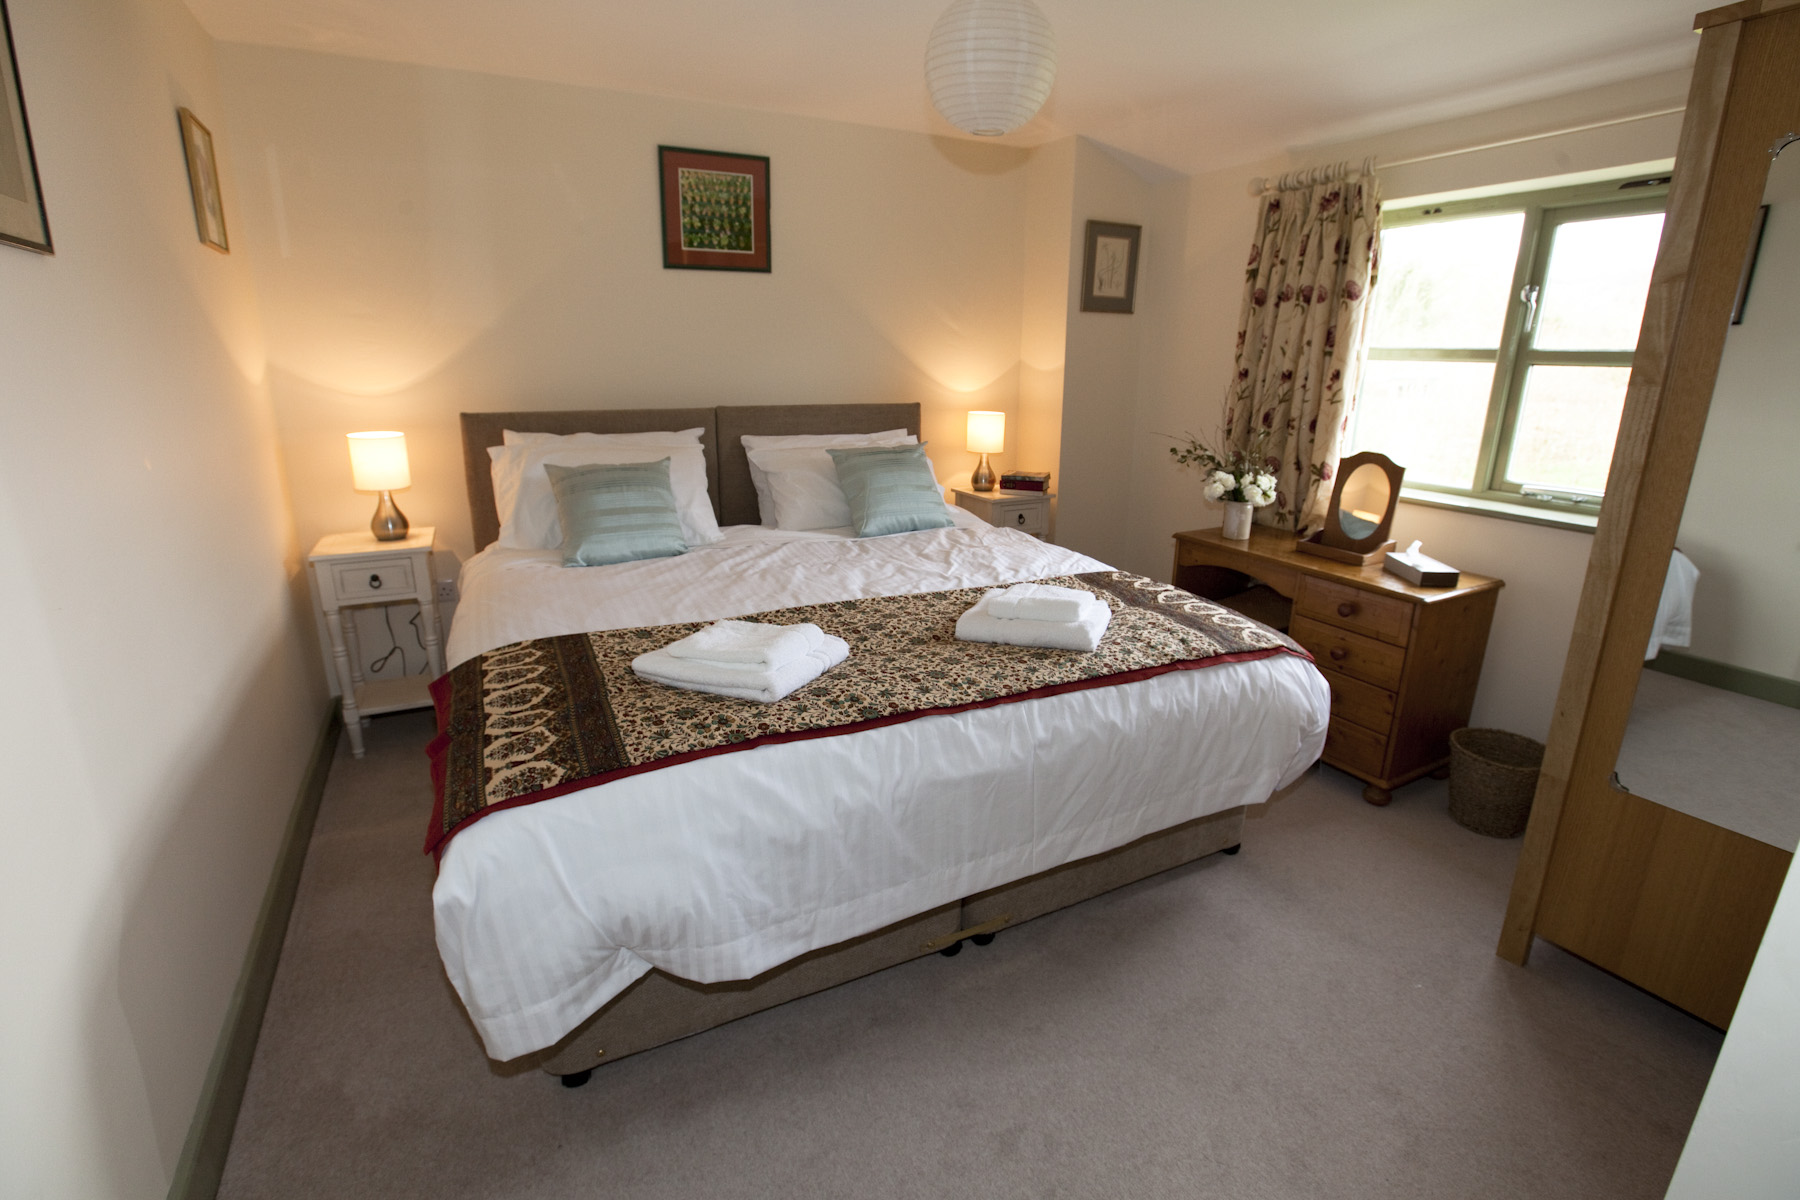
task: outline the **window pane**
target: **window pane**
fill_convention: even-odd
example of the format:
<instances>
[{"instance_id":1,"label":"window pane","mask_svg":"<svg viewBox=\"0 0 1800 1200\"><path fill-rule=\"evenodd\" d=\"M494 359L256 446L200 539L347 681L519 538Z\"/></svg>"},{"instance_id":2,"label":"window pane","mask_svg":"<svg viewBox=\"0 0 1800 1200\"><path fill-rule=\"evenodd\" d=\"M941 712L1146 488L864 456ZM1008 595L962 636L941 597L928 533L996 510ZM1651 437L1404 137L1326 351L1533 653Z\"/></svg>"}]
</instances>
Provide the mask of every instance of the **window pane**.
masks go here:
<instances>
[{"instance_id":1,"label":"window pane","mask_svg":"<svg viewBox=\"0 0 1800 1200\"><path fill-rule=\"evenodd\" d=\"M1406 481L1465 488L1473 487L1494 370L1493 364L1453 362L1369 361L1366 365L1353 436L1353 453L1371 449L1385 454L1406 469Z\"/></svg>"},{"instance_id":2,"label":"window pane","mask_svg":"<svg viewBox=\"0 0 1800 1200\"><path fill-rule=\"evenodd\" d=\"M1594 493L1603 492L1630 372L1626 367L1535 366L1528 371L1506 477L1528 489L1534 486Z\"/></svg>"},{"instance_id":3,"label":"window pane","mask_svg":"<svg viewBox=\"0 0 1800 1200\"><path fill-rule=\"evenodd\" d=\"M1393 228L1381 234L1381 257L1370 322L1370 347L1490 349L1499 345L1524 219L1523 213L1507 213Z\"/></svg>"},{"instance_id":4,"label":"window pane","mask_svg":"<svg viewBox=\"0 0 1800 1200\"><path fill-rule=\"evenodd\" d=\"M1544 283L1539 321L1534 343L1538 348L1561 350L1631 350L1635 347L1664 218L1660 212L1633 216L1563 223L1556 228Z\"/></svg>"}]
</instances>

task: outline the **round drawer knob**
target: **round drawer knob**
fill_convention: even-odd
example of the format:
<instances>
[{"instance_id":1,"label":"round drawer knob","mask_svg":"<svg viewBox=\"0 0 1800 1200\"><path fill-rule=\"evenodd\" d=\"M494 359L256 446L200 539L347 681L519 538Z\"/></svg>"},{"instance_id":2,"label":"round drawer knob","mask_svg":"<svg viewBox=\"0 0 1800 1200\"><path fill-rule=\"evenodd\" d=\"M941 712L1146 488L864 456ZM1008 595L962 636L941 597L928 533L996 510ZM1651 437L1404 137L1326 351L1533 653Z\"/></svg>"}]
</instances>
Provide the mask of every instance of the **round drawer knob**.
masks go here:
<instances>
[{"instance_id":1,"label":"round drawer knob","mask_svg":"<svg viewBox=\"0 0 1800 1200\"><path fill-rule=\"evenodd\" d=\"M1358 606L1351 602L1342 602L1337 607L1337 614L1341 617L1349 617L1354 615L1358 610Z\"/></svg>"},{"instance_id":2,"label":"round drawer knob","mask_svg":"<svg viewBox=\"0 0 1800 1200\"><path fill-rule=\"evenodd\" d=\"M1015 523L1022 526L1026 523L1027 518L1025 513L1023 511L1015 513Z\"/></svg>"},{"instance_id":3,"label":"round drawer knob","mask_svg":"<svg viewBox=\"0 0 1800 1200\"><path fill-rule=\"evenodd\" d=\"M371 590L379 590L382 586L382 580L378 574L371 574L368 585Z\"/></svg>"},{"instance_id":4,"label":"round drawer knob","mask_svg":"<svg viewBox=\"0 0 1800 1200\"><path fill-rule=\"evenodd\" d=\"M1341 661L1348 657L1348 648L1339 646L1332 648L1329 652L1329 657L1334 661Z\"/></svg>"}]
</instances>

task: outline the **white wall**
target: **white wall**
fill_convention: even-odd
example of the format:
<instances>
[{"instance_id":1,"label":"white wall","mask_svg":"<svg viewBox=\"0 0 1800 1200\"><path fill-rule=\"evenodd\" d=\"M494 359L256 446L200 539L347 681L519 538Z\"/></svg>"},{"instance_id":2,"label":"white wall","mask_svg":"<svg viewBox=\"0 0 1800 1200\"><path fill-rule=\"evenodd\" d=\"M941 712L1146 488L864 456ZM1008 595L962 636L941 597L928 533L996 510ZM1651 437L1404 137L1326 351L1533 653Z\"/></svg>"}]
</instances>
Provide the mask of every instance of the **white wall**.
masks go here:
<instances>
[{"instance_id":1,"label":"white wall","mask_svg":"<svg viewBox=\"0 0 1800 1200\"><path fill-rule=\"evenodd\" d=\"M1170 533L1219 524L1219 509L1200 500L1198 475L1179 472L1168 459L1166 433L1214 434L1222 418L1225 389L1231 375L1244 265L1257 206L1247 187L1250 177L1374 154L1389 161L1683 104L1687 73L1677 72L1370 139L1297 149L1289 156L1156 185L1151 203L1167 253L1154 266L1175 275L1164 303L1176 328L1158 336L1146 354L1132 459L1137 491L1120 566L1167 578ZM1403 503L1394 528L1397 538L1422 538L1431 553L1464 569L1506 579L1472 720L1541 738L1547 734L1591 539L1583 534ZM1383 195L1391 199L1543 179L1655 161L1673 155L1680 119L1674 115L1379 171ZM1076 470L1064 448L1064 473Z\"/></svg>"},{"instance_id":2,"label":"white wall","mask_svg":"<svg viewBox=\"0 0 1800 1200\"><path fill-rule=\"evenodd\" d=\"M1025 151L826 121L475 74L239 45L220 46L221 72L240 142L243 241L253 261L268 333L272 387L303 545L325 532L366 526L372 502L350 490L343 433L378 426L407 432L415 486L397 498L414 524L432 524L459 555L471 551L456 413L466 410L738 404L921 401L932 457L947 481L971 470L961 414L977 407L1018 414ZM657 144L770 155L772 274L664 270L661 260Z\"/></svg>"},{"instance_id":3,"label":"white wall","mask_svg":"<svg viewBox=\"0 0 1800 1200\"><path fill-rule=\"evenodd\" d=\"M1800 625L1792 610L1800 591L1800 490L1794 483L1792 457L1800 442L1800 346L1794 314L1800 311L1800 152L1788 151L1772 165L1764 197L1770 212L1743 323L1730 328L1677 544L1702 570L1694 605L1693 655L1791 679L1800 679Z\"/></svg>"},{"instance_id":4,"label":"white wall","mask_svg":"<svg viewBox=\"0 0 1800 1200\"><path fill-rule=\"evenodd\" d=\"M236 150L214 80L210 41L176 0L16 0L9 7L57 254L0 249L0 620L10 647L0 707L6 833L0 851L0 1190L10 1195L83 1199L166 1194L321 716L325 693L297 618L295 549L262 369L261 335L246 260L198 244L175 113L184 104L209 123L226 164ZM226 187L227 226L236 234L241 210Z\"/></svg>"},{"instance_id":5,"label":"white wall","mask_svg":"<svg viewBox=\"0 0 1800 1200\"><path fill-rule=\"evenodd\" d=\"M1076 295L1071 288L1071 253L1079 270L1079 246L1072 247L1071 228L1077 139L1070 137L1035 149L1027 165L1023 215L1022 284L1019 384L1019 423L1008 435L1019 469L1052 473L1051 488L1060 488L1064 378L1069 314ZM1052 501L1053 541L1055 537L1054 519L1060 501Z\"/></svg>"}]
</instances>

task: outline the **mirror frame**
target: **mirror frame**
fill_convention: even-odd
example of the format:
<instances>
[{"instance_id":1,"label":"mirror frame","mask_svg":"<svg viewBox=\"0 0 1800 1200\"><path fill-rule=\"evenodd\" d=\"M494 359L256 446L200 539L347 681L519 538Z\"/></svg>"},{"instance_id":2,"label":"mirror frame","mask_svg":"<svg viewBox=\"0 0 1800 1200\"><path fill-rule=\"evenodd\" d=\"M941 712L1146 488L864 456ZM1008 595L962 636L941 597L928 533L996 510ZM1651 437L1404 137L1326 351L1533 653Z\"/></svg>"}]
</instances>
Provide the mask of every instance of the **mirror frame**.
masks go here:
<instances>
[{"instance_id":1,"label":"mirror frame","mask_svg":"<svg viewBox=\"0 0 1800 1200\"><path fill-rule=\"evenodd\" d=\"M1405 469L1384 455L1374 451L1365 451L1341 460L1338 469L1319 540L1325 546L1360 554L1366 554L1380 549L1390 540L1389 534L1396 510ZM1342 528L1339 517L1343 490L1347 481L1359 467L1371 464L1381 469L1388 479L1390 489L1386 508L1374 532L1364 538L1351 538Z\"/></svg>"}]
</instances>

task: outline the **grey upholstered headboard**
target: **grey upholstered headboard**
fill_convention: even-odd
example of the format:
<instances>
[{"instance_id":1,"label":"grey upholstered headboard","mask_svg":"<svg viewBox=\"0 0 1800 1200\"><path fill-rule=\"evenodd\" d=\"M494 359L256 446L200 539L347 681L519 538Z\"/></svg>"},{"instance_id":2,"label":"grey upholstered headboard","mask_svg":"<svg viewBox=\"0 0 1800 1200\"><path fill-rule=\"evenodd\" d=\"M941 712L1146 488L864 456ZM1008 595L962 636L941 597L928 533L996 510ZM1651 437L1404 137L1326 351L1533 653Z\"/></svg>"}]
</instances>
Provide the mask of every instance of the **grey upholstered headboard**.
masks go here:
<instances>
[{"instance_id":1,"label":"grey upholstered headboard","mask_svg":"<svg viewBox=\"0 0 1800 1200\"><path fill-rule=\"evenodd\" d=\"M741 438L744 434L763 435L870 433L903 427L916 436L920 434L920 406L916 403L854 405L801 405L472 413L461 414L465 470L475 547L481 550L498 538L499 518L493 493L489 447L503 443L503 430L565 434L580 432L618 433L703 428L702 442L707 461L709 494L721 525L756 524L761 520Z\"/></svg>"}]
</instances>

